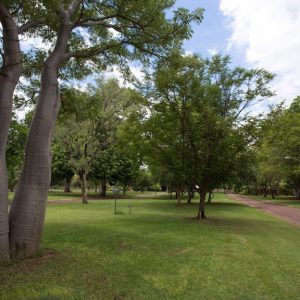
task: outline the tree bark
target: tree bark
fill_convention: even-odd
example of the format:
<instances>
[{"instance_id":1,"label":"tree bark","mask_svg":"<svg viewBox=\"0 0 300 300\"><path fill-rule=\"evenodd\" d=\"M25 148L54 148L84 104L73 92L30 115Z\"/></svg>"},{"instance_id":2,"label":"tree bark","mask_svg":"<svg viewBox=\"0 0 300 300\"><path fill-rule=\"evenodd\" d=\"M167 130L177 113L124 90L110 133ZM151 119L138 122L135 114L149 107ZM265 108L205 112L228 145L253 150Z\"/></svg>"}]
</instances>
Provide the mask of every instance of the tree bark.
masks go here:
<instances>
[{"instance_id":1,"label":"tree bark","mask_svg":"<svg viewBox=\"0 0 300 300\"><path fill-rule=\"evenodd\" d=\"M106 179L104 178L105 179L100 179L100 196L102 197L106 197L106 192L107 188L106 183Z\"/></svg>"},{"instance_id":2,"label":"tree bark","mask_svg":"<svg viewBox=\"0 0 300 300\"><path fill-rule=\"evenodd\" d=\"M176 191L177 205L181 205L181 188L180 187L176 187Z\"/></svg>"},{"instance_id":3,"label":"tree bark","mask_svg":"<svg viewBox=\"0 0 300 300\"><path fill-rule=\"evenodd\" d=\"M189 187L188 192L187 204L191 204L192 194L192 192L190 188Z\"/></svg>"},{"instance_id":4,"label":"tree bark","mask_svg":"<svg viewBox=\"0 0 300 300\"><path fill-rule=\"evenodd\" d=\"M274 189L271 189L271 193L272 199L275 199L276 197L275 198L276 194L276 193Z\"/></svg>"},{"instance_id":5,"label":"tree bark","mask_svg":"<svg viewBox=\"0 0 300 300\"><path fill-rule=\"evenodd\" d=\"M197 219L201 220L202 219L206 219L205 210L205 205L206 191L205 189L201 189L199 192L200 197L199 206L198 212Z\"/></svg>"},{"instance_id":6,"label":"tree bark","mask_svg":"<svg viewBox=\"0 0 300 300\"><path fill-rule=\"evenodd\" d=\"M23 257L33 256L37 253L41 237L44 221L48 190L50 184L51 172L50 168L51 164L50 146L52 135L60 104L60 98L58 88L58 71L60 66L64 60L68 42L72 28L69 24L62 23L58 33L56 45L44 64L41 76L41 87L37 105L30 128L26 146L25 156L25 160L20 179L10 211L9 219L10 227L10 252L12 256Z\"/></svg>"},{"instance_id":7,"label":"tree bark","mask_svg":"<svg viewBox=\"0 0 300 300\"><path fill-rule=\"evenodd\" d=\"M213 190L211 190L213 189L209 190L209 194L207 203L210 204L211 204L212 194Z\"/></svg>"},{"instance_id":8,"label":"tree bark","mask_svg":"<svg viewBox=\"0 0 300 300\"><path fill-rule=\"evenodd\" d=\"M18 29L11 15L3 3L0 3L0 21L2 26L3 38L3 48L4 52L3 57L3 64L0 71L0 261L5 261L9 259L9 234L8 211L8 181L6 163L6 147L8 134L12 111L13 94L22 72L22 61L19 43L18 33Z\"/></svg>"},{"instance_id":9,"label":"tree bark","mask_svg":"<svg viewBox=\"0 0 300 300\"><path fill-rule=\"evenodd\" d=\"M64 181L65 181L64 188L64 192L66 193L70 193L71 191L71 181L72 177L66 177Z\"/></svg>"},{"instance_id":10,"label":"tree bark","mask_svg":"<svg viewBox=\"0 0 300 300\"><path fill-rule=\"evenodd\" d=\"M88 204L87 189L86 172L82 170L80 171L79 172L79 176L80 180L81 190L82 204Z\"/></svg>"},{"instance_id":11,"label":"tree bark","mask_svg":"<svg viewBox=\"0 0 300 300\"><path fill-rule=\"evenodd\" d=\"M300 200L300 187L296 187L295 190L295 198L298 200Z\"/></svg>"}]
</instances>

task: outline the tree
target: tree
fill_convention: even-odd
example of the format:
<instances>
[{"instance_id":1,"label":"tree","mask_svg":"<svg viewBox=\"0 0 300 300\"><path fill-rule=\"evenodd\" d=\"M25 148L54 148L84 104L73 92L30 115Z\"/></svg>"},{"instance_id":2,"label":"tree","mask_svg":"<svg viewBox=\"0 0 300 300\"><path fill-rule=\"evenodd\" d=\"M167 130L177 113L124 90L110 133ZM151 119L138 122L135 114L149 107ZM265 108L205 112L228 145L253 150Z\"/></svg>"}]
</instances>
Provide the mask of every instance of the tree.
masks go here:
<instances>
[{"instance_id":1,"label":"tree","mask_svg":"<svg viewBox=\"0 0 300 300\"><path fill-rule=\"evenodd\" d=\"M68 193L71 192L71 182L72 178L74 175L74 170L70 164L68 155L66 151L58 144L53 144L52 147L52 181L61 180L65 181L64 182L64 192Z\"/></svg>"},{"instance_id":2,"label":"tree","mask_svg":"<svg viewBox=\"0 0 300 300\"><path fill-rule=\"evenodd\" d=\"M206 218L204 208L206 193L224 182L234 169L235 161L245 149L246 143L239 131L239 124L242 120L242 112L255 100L273 95L266 86L273 76L264 70L247 70L240 68L229 68L230 61L228 57L215 56L210 60L204 60L196 56L182 56L175 52L166 63L158 64L154 77L155 85L153 89L150 118L144 123L145 136L148 141L150 163L155 163L164 166L175 175L176 185L182 187L183 185L195 187L200 196L199 206L197 218L201 219Z\"/></svg>"},{"instance_id":3,"label":"tree","mask_svg":"<svg viewBox=\"0 0 300 300\"><path fill-rule=\"evenodd\" d=\"M289 108L285 108L282 103L272 109L261 122L261 128L260 141L256 149L258 161L258 192L262 192L266 196L269 192L273 198L278 194L283 183L289 184L294 188L296 198L300 199L300 164L299 155L300 143L299 139L300 125L299 119L300 115L300 99L298 96L292 103Z\"/></svg>"},{"instance_id":4,"label":"tree","mask_svg":"<svg viewBox=\"0 0 300 300\"><path fill-rule=\"evenodd\" d=\"M101 197L105 197L106 196L107 186L107 181L109 180L111 172L113 168L113 157L111 149L106 150L100 152L95 158L92 162L90 174L90 177L98 181L99 181L100 185L100 189L99 189Z\"/></svg>"},{"instance_id":5,"label":"tree","mask_svg":"<svg viewBox=\"0 0 300 300\"><path fill-rule=\"evenodd\" d=\"M54 45L44 63L41 75L41 83L39 95L27 142L24 166L10 212L10 222L11 226L10 241L11 253L15 255L26 256L36 253L39 243L43 227L47 192L50 181L50 166L51 162L49 154L51 138L58 112L60 103L58 84L59 71L67 77L69 72L63 67L69 64L70 68L80 65L97 63L98 68L103 69L106 65L118 64L124 67L127 61L137 59L143 60L147 57L155 55L163 55L174 45L189 37L191 33L190 22L194 20L201 21L202 17L202 9L190 14L186 9L179 9L174 15L173 20L167 20L164 11L173 5L175 1L90 1L74 0L72 1L40 1L41 5L39 12L43 19L48 30L40 31L44 38L50 38L55 41Z\"/></svg>"},{"instance_id":6,"label":"tree","mask_svg":"<svg viewBox=\"0 0 300 300\"><path fill-rule=\"evenodd\" d=\"M75 90L66 91L64 95L64 110L59 118L58 125L56 129L55 136L56 143L66 152L69 158L69 164L72 166L79 176L81 184L82 199L83 203L87 204L87 177L91 170L94 163L94 177L98 179L102 180L102 190L105 191L106 179L112 173L104 166L99 166L99 164L105 163L112 168L112 162L107 161L110 157L106 155L105 151L112 148L116 142L116 132L118 126L126 115L132 104L134 102L131 97L132 93L130 89L120 88L116 80L112 79L107 81L101 80L97 82L98 87L92 87L85 93ZM95 164L95 160L98 164L98 168Z\"/></svg>"},{"instance_id":7,"label":"tree","mask_svg":"<svg viewBox=\"0 0 300 300\"><path fill-rule=\"evenodd\" d=\"M152 180L150 172L146 169L145 169L142 168L137 171L137 174L133 183L133 186L136 191L141 191L142 193L146 190L153 185L153 180Z\"/></svg>"},{"instance_id":8,"label":"tree","mask_svg":"<svg viewBox=\"0 0 300 300\"><path fill-rule=\"evenodd\" d=\"M8 217L7 213L8 209L8 186L6 164L6 148L9 126L11 120L13 99L14 92L22 72L22 59L19 41L19 36L30 30L34 29L38 24L38 22L33 20L29 20L28 16L34 9L27 7L27 2L24 6L14 1L1 1L0 6L0 20L2 28L2 42L1 57L0 61L1 65L0 78L0 238L0 261L9 259L9 239L8 235L9 231ZM21 11L23 17L19 17Z\"/></svg>"},{"instance_id":9,"label":"tree","mask_svg":"<svg viewBox=\"0 0 300 300\"><path fill-rule=\"evenodd\" d=\"M114 162L110 174L109 179L112 184L116 184L117 183L121 185L123 190L123 195L125 196L127 188L129 187L129 185L133 183L134 177L135 179L137 174L137 170L135 170L132 162L129 158L124 155L117 153L116 153L114 158Z\"/></svg>"}]
</instances>

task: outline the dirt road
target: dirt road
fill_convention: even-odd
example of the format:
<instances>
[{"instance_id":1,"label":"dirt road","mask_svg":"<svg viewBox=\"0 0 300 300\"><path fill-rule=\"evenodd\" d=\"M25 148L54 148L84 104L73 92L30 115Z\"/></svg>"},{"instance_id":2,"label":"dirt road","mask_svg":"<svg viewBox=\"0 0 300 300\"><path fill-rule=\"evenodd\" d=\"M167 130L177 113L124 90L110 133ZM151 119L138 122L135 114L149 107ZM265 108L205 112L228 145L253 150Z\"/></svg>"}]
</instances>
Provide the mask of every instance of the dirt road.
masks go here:
<instances>
[{"instance_id":1,"label":"dirt road","mask_svg":"<svg viewBox=\"0 0 300 300\"><path fill-rule=\"evenodd\" d=\"M234 194L229 194L230 198L237 201L254 208L260 209L268 213L270 213L285 220L289 222L300 227L300 210L299 208L291 207L283 205L275 204L267 202L256 200L254 200L246 196L242 196Z\"/></svg>"}]
</instances>

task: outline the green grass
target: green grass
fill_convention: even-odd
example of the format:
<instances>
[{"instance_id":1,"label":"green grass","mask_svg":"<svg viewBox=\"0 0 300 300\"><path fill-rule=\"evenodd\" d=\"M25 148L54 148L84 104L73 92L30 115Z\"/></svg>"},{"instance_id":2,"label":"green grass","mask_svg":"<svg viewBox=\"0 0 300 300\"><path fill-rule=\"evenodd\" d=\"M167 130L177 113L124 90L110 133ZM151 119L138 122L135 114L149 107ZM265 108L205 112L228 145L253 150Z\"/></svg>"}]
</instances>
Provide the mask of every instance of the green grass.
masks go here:
<instances>
[{"instance_id":1,"label":"green grass","mask_svg":"<svg viewBox=\"0 0 300 300\"><path fill-rule=\"evenodd\" d=\"M266 197L253 195L249 195L249 197L256 200L260 200L267 201L279 204L283 204L289 206L296 207L300 208L300 200L296 200L294 197L290 196L278 196L274 199L269 195Z\"/></svg>"},{"instance_id":2,"label":"green grass","mask_svg":"<svg viewBox=\"0 0 300 300\"><path fill-rule=\"evenodd\" d=\"M0 299L60 299L193 299L299 299L300 291L300 235L299 228L252 208L247 207L227 199L222 195L216 195L213 204L207 207L208 220L201 222L194 220L198 204L175 206L171 200L146 199L118 200L118 215L113 215L113 200L93 201L88 205L76 204L52 204L48 206L43 241L44 257L16 262L8 266L0 267ZM133 207L129 215L129 205Z\"/></svg>"},{"instance_id":3,"label":"green grass","mask_svg":"<svg viewBox=\"0 0 300 300\"><path fill-rule=\"evenodd\" d=\"M81 199L81 194L79 189L75 189L70 193L66 193L62 191L64 190L49 190L48 196L48 200L72 200ZM127 197L142 199L140 198L150 199L155 197L155 193L153 192L148 192L148 191L141 193L142 192L127 191L125 197L123 196L121 192L120 193L119 198L129 198ZM163 193L161 192L157 192L157 197L164 198L162 199L167 199L169 198L169 194ZM89 196L93 198L93 197L98 196L97 198L101 198L100 197L99 194L91 190L88 193ZM13 197L13 193L9 191L9 201L12 201ZM107 192L107 197L113 197L112 193L109 189Z\"/></svg>"}]
</instances>

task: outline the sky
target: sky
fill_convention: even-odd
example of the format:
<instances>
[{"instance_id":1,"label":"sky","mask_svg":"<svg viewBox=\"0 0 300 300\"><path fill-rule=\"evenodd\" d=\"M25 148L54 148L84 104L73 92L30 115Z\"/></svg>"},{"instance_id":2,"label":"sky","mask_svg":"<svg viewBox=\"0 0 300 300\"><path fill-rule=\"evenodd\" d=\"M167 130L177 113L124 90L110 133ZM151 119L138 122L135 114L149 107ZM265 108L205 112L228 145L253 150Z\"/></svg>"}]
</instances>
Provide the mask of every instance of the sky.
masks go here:
<instances>
[{"instance_id":1,"label":"sky","mask_svg":"<svg viewBox=\"0 0 300 300\"><path fill-rule=\"evenodd\" d=\"M253 108L258 112L265 111L269 105L285 100L288 105L296 96L300 95L300 0L181 0L177 0L176 7L185 7L192 10L200 6L205 9L203 24L193 26L194 32L192 39L185 42L184 47L187 53L198 53L205 57L209 56L216 53L229 54L232 58L233 65L237 65L249 68L263 68L271 72L276 74L276 78L271 85L272 89L277 93L273 99L269 99Z\"/></svg>"},{"instance_id":2,"label":"sky","mask_svg":"<svg viewBox=\"0 0 300 300\"><path fill-rule=\"evenodd\" d=\"M233 66L240 66L248 68L263 68L277 75L270 88L276 92L276 96L253 107L253 114L267 111L269 105L285 100L287 105L300 93L300 0L177 0L174 8L183 7L193 10L200 7L205 9L203 22L199 25L193 24L194 33L192 38L184 43L185 53L199 53L205 58L217 53L231 56ZM50 46L35 38L30 41L26 39L21 42L24 51L33 44L38 47L48 48ZM144 77L138 65L132 65L132 72L139 79ZM120 72L114 67L109 76L121 77ZM90 80L85 81L80 83L80 87L85 89Z\"/></svg>"}]
</instances>

